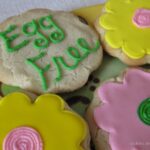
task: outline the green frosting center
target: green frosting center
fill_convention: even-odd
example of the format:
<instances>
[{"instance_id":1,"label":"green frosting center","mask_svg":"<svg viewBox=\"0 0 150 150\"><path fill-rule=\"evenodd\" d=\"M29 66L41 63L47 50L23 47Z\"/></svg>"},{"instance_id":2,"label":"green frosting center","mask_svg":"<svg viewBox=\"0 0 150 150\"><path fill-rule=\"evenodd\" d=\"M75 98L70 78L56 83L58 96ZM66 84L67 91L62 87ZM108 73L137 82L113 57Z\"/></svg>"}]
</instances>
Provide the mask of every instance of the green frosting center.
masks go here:
<instances>
[{"instance_id":1,"label":"green frosting center","mask_svg":"<svg viewBox=\"0 0 150 150\"><path fill-rule=\"evenodd\" d=\"M148 98L143 101L141 103L138 108L138 115L140 119L144 124L149 125L150 125L150 98Z\"/></svg>"}]
</instances>

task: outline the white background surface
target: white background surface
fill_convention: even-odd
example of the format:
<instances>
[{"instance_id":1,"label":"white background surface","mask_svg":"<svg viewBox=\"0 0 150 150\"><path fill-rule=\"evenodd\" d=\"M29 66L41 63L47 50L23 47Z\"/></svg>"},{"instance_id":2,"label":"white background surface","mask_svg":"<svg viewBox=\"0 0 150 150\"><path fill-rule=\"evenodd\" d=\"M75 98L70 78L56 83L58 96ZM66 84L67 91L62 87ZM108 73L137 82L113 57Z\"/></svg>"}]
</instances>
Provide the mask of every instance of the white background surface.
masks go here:
<instances>
[{"instance_id":1,"label":"white background surface","mask_svg":"<svg viewBox=\"0 0 150 150\"><path fill-rule=\"evenodd\" d=\"M0 0L0 22L1 22L7 18L11 16L16 15L22 12L32 8L47 8L57 10L71 10L85 6L88 6L102 3L106 0Z\"/></svg>"}]
</instances>

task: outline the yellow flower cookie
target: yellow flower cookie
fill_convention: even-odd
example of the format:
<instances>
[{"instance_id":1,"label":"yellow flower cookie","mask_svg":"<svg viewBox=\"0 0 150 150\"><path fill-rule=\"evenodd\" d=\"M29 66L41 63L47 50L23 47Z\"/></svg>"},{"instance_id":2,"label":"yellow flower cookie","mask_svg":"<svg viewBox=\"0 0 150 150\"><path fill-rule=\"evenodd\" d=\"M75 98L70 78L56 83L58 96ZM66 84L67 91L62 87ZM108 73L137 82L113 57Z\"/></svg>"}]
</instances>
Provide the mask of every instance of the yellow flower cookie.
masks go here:
<instances>
[{"instance_id":1,"label":"yellow flower cookie","mask_svg":"<svg viewBox=\"0 0 150 150\"><path fill-rule=\"evenodd\" d=\"M33 104L30 99L25 95L21 93L13 93L1 99L0 104L0 116L1 120L0 125L0 150L41 150L84 150L88 149L88 144L87 139L88 135L88 130L86 124L83 119L73 112L65 109L66 105L62 99L59 96L51 94L46 94L38 97ZM84 147L86 142L87 148Z\"/></svg>"},{"instance_id":2,"label":"yellow flower cookie","mask_svg":"<svg viewBox=\"0 0 150 150\"><path fill-rule=\"evenodd\" d=\"M148 63L150 63L150 41L149 43L150 35L150 2L147 0L108 0L108 1L105 6L105 9L101 16L98 19L96 23L96 27L101 35L102 40L106 50L107 51L112 55L119 58L126 63L132 65L138 65Z\"/></svg>"}]
</instances>

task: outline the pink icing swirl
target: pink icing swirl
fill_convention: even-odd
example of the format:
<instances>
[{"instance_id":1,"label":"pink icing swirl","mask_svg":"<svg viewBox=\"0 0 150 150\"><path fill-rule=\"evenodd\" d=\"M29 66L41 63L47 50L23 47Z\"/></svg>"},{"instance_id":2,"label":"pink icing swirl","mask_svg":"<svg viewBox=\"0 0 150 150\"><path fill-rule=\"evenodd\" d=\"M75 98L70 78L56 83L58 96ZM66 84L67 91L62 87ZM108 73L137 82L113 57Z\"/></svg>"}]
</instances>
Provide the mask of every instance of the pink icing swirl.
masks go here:
<instances>
[{"instance_id":1,"label":"pink icing swirl","mask_svg":"<svg viewBox=\"0 0 150 150\"><path fill-rule=\"evenodd\" d=\"M4 140L3 146L3 150L42 150L43 148L43 144L40 136L38 132L32 128L28 127L21 127L14 129L8 133L8 134Z\"/></svg>"},{"instance_id":2,"label":"pink icing swirl","mask_svg":"<svg viewBox=\"0 0 150 150\"><path fill-rule=\"evenodd\" d=\"M149 28L150 26L150 10L149 9L145 9L141 8L141 9L136 10L135 15L134 14L133 20L132 20L135 25L140 28Z\"/></svg>"}]
</instances>

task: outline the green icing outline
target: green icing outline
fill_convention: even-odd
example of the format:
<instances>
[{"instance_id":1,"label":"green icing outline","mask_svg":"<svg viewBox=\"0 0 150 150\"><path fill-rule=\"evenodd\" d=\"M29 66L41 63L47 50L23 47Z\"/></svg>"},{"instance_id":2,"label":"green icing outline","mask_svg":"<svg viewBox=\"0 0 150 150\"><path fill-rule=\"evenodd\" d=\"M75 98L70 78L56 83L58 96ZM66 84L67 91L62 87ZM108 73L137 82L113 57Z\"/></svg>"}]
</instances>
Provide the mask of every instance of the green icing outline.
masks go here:
<instances>
[{"instance_id":1,"label":"green icing outline","mask_svg":"<svg viewBox=\"0 0 150 150\"><path fill-rule=\"evenodd\" d=\"M39 39L35 39L34 43L33 44L35 49L39 49L38 50L47 48L48 47L50 42L44 35L45 34L43 34L38 31L37 34L40 38ZM43 45L39 46L39 44L42 44L40 43L45 43Z\"/></svg>"},{"instance_id":2,"label":"green icing outline","mask_svg":"<svg viewBox=\"0 0 150 150\"><path fill-rule=\"evenodd\" d=\"M64 40L65 39L65 35L63 30L57 25L56 24L53 20L51 15L47 16L46 16L39 19L39 24L41 29L46 30L52 28L53 26L56 31L53 31L51 34L50 32L49 39L53 42L51 43L57 44ZM49 22L50 25L49 26L45 26L43 22L45 21L45 20Z\"/></svg>"},{"instance_id":3,"label":"green icing outline","mask_svg":"<svg viewBox=\"0 0 150 150\"><path fill-rule=\"evenodd\" d=\"M32 36L36 34L38 29L38 26L35 20L33 19L32 21L27 23L23 24L22 29L23 34L27 36ZM27 29L30 28L31 28L32 26L33 30L32 32L28 32Z\"/></svg>"},{"instance_id":4,"label":"green icing outline","mask_svg":"<svg viewBox=\"0 0 150 150\"><path fill-rule=\"evenodd\" d=\"M41 79L42 85L43 90L46 91L48 88L47 84L46 79L44 76L44 73L48 71L50 68L50 64L46 65L45 68L41 69L40 67L35 64L36 61L40 59L46 55L46 52L41 52L39 55L31 58L26 59L26 63L33 67L38 73Z\"/></svg>"},{"instance_id":5,"label":"green icing outline","mask_svg":"<svg viewBox=\"0 0 150 150\"><path fill-rule=\"evenodd\" d=\"M6 51L9 52L14 52L20 49L25 46L29 43L29 40L25 40L21 43L13 47L12 46L11 44L13 40L15 40L18 36L19 38L19 34L13 34L13 35L9 37L6 35L16 29L17 26L15 25L10 25L4 32L0 32L0 38L2 38L4 42L6 47Z\"/></svg>"}]
</instances>

